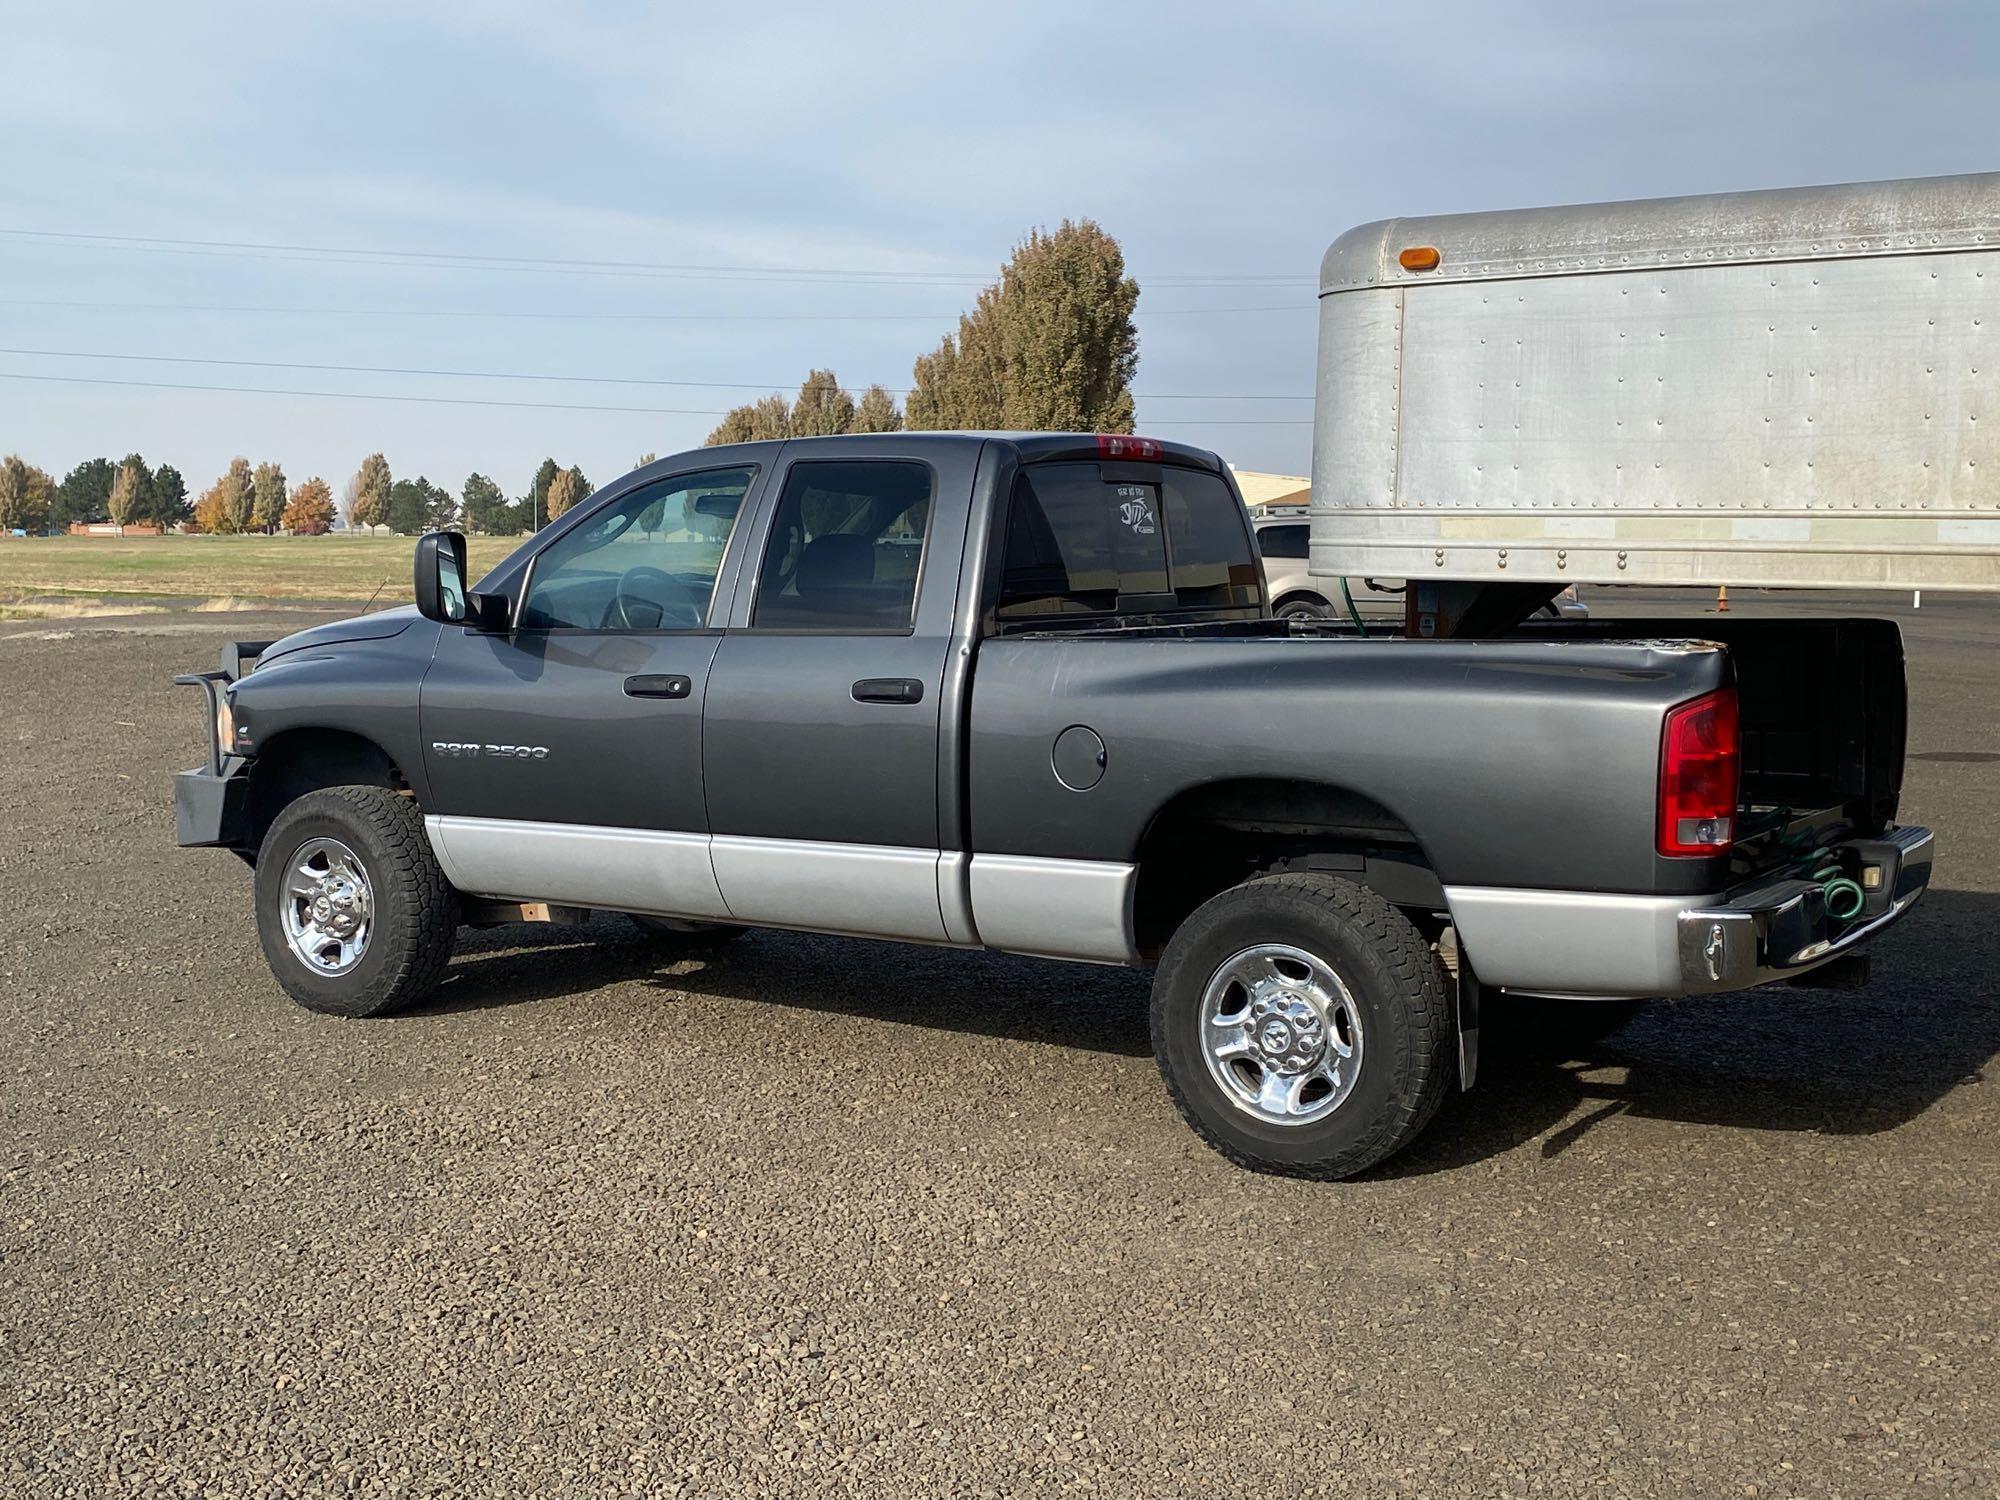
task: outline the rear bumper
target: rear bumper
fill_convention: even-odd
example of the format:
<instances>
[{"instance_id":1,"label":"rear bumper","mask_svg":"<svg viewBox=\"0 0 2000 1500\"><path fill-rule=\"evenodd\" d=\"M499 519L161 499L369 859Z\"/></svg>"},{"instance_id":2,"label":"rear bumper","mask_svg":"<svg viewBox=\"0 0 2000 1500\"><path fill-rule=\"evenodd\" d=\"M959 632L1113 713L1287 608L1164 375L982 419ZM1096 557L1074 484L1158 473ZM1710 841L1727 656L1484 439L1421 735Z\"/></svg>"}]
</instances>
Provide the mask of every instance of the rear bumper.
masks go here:
<instances>
[{"instance_id":1,"label":"rear bumper","mask_svg":"<svg viewBox=\"0 0 2000 1500\"><path fill-rule=\"evenodd\" d=\"M244 847L248 828L248 776L239 773L244 763L237 760L219 775L208 766L176 773L174 791L177 844L183 847Z\"/></svg>"},{"instance_id":2,"label":"rear bumper","mask_svg":"<svg viewBox=\"0 0 2000 1500\"><path fill-rule=\"evenodd\" d=\"M1464 957L1483 984L1550 995L1644 997L1733 991L1791 978L1859 950L1903 916L1921 898L1930 878L1934 838L1928 829L1909 827L1840 847L1868 886L1867 905L1851 922L1830 918L1820 884L1806 879L1762 880L1706 899L1447 886L1446 896Z\"/></svg>"}]
</instances>

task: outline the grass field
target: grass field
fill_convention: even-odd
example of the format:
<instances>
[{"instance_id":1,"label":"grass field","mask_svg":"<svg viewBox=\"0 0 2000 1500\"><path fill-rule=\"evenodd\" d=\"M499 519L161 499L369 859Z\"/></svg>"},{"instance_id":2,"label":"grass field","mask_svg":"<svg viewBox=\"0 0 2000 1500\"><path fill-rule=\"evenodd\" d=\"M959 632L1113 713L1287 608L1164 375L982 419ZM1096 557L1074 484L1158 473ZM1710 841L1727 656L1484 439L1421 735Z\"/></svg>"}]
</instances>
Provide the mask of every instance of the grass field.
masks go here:
<instances>
[{"instance_id":1,"label":"grass field","mask_svg":"<svg viewBox=\"0 0 2000 1500\"><path fill-rule=\"evenodd\" d=\"M412 596L413 538L327 536L317 537L199 536L129 539L78 537L0 539L0 605L46 596L101 598L282 599L395 602ZM475 579L520 544L520 538L474 538L470 542L471 571Z\"/></svg>"}]
</instances>

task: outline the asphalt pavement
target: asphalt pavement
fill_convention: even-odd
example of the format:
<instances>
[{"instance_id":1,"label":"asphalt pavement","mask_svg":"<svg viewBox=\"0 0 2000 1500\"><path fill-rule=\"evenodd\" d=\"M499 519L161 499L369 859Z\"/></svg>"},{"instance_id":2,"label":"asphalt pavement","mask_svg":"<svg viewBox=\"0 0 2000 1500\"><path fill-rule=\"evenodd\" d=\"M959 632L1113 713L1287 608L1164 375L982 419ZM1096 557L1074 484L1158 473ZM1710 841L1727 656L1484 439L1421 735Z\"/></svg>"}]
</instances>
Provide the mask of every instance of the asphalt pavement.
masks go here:
<instances>
[{"instance_id":1,"label":"asphalt pavement","mask_svg":"<svg viewBox=\"0 0 2000 1500\"><path fill-rule=\"evenodd\" d=\"M285 629L284 620L189 615L0 625L0 1495L1667 1495L1845 1497L2000 1493L2000 601L1863 600L1906 627L1914 702L1904 818L1939 830L1934 892L1877 950L1872 987L1656 1004L1622 1033L1573 1057L1490 1043L1482 1079L1404 1156L1360 1181L1332 1186L1252 1175L1211 1156L1174 1116L1147 1052L1143 974L763 932L703 960L675 960L619 923L469 933L436 1004L395 1020L344 1023L293 1008L266 974L251 924L248 870L226 853L174 849L169 774L201 757L199 697L168 679L211 662L220 637ZM1737 610L1848 609L1848 603L1735 597ZM1600 612L1659 607L1603 590Z\"/></svg>"}]
</instances>

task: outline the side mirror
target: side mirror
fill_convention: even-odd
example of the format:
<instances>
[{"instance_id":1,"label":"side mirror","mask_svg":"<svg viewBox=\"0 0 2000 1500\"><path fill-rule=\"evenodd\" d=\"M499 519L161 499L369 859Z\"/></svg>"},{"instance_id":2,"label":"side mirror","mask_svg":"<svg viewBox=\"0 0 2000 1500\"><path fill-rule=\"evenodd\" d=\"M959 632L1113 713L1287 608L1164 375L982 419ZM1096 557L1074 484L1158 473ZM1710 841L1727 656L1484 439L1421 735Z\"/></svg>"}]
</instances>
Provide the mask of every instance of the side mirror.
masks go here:
<instances>
[{"instance_id":1,"label":"side mirror","mask_svg":"<svg viewBox=\"0 0 2000 1500\"><path fill-rule=\"evenodd\" d=\"M417 608L425 618L442 623L463 623L467 617L467 544L463 534L455 531L426 533L418 541L415 554L414 585Z\"/></svg>"}]
</instances>

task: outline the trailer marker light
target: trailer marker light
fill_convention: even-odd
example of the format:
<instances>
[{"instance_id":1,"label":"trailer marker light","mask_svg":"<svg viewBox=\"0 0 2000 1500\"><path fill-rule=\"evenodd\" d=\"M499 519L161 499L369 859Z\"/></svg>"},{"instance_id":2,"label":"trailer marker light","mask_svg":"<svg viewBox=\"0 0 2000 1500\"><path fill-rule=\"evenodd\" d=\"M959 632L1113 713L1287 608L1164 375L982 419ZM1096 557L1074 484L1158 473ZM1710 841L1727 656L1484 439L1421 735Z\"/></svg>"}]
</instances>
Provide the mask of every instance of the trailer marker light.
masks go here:
<instances>
[{"instance_id":1,"label":"trailer marker light","mask_svg":"<svg viewBox=\"0 0 2000 1500\"><path fill-rule=\"evenodd\" d=\"M1411 271L1427 271L1436 269L1441 261L1440 251L1434 246L1414 246L1403 249L1398 257L1401 268Z\"/></svg>"},{"instance_id":2,"label":"trailer marker light","mask_svg":"<svg viewBox=\"0 0 2000 1500\"><path fill-rule=\"evenodd\" d=\"M1115 434L1096 434L1097 452L1101 458L1143 461L1158 461L1162 454L1161 442L1155 439Z\"/></svg>"},{"instance_id":3,"label":"trailer marker light","mask_svg":"<svg viewBox=\"0 0 2000 1500\"><path fill-rule=\"evenodd\" d=\"M1740 742L1738 700L1735 688L1725 688L1676 706L1667 713L1662 734L1656 847L1660 855L1672 857L1711 856L1727 853L1733 845L1734 821L1740 782Z\"/></svg>"}]
</instances>

